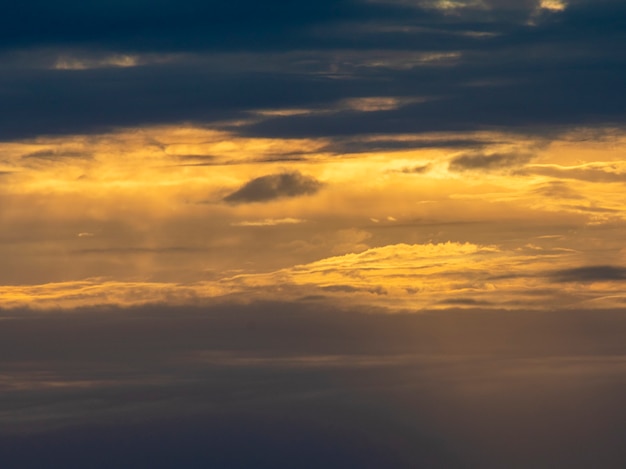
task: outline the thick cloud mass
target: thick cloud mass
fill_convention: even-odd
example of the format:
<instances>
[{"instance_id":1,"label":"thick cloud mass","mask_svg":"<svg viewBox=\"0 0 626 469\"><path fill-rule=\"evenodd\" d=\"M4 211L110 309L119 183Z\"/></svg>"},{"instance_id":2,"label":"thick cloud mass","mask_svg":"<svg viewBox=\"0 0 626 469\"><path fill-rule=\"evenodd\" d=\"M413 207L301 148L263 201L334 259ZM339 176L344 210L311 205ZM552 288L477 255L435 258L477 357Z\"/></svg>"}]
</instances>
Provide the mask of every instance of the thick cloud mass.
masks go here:
<instances>
[{"instance_id":1,"label":"thick cloud mass","mask_svg":"<svg viewBox=\"0 0 626 469\"><path fill-rule=\"evenodd\" d=\"M205 2L194 0L177 1L165 0L155 5L151 2L140 0L125 2L88 3L72 0L62 0L53 4L43 1L34 0L12 5L6 11L0 24L4 47L19 45L29 46L45 44L78 45L84 44L125 49L172 50L199 47L254 47L255 42L265 45L279 42L289 34L296 34L299 28L336 18L341 18L354 11L350 1L323 0L315 2L300 2L272 0L261 3L248 0L238 0L227 2Z\"/></svg>"},{"instance_id":2,"label":"thick cloud mass","mask_svg":"<svg viewBox=\"0 0 626 469\"><path fill-rule=\"evenodd\" d=\"M294 197L312 194L318 191L322 185L319 181L311 177L303 175L298 172L285 173L263 176L253 179L246 183L241 188L224 198L225 202L237 203L264 202L287 197Z\"/></svg>"},{"instance_id":3,"label":"thick cloud mass","mask_svg":"<svg viewBox=\"0 0 626 469\"><path fill-rule=\"evenodd\" d=\"M201 2L161 2L157 6L136 2L101 5L67 1L53 4L33 1L12 5L0 21L2 55L0 137L9 139L46 134L92 133L117 127L188 122L215 125L226 120L249 117L248 113L262 108L333 109L340 100L353 97L398 97L423 99L418 103L407 102L396 109L376 112L332 112L272 117L237 126L235 131L250 135L285 137L410 133L444 130L499 128L545 133L573 126L622 125L626 106L621 90L625 71L623 47L626 12L622 1L581 1L565 3L564 10L538 9L537 2L460 2L454 10L441 9L444 2L377 2L341 1L301 2L272 1L261 4L242 0L218 4Z\"/></svg>"},{"instance_id":4,"label":"thick cloud mass","mask_svg":"<svg viewBox=\"0 0 626 469\"><path fill-rule=\"evenodd\" d=\"M123 310L113 308L39 313L23 310L3 311L0 338L3 397L0 407L0 452L7 467L34 468L53 462L65 468L165 468L184 463L185 467L341 468L501 468L516 460L518 467L589 468L620 469L626 461L626 452L621 442L626 420L623 403L625 367L623 337L626 327L623 311L511 312L455 311L390 315L382 311L346 311L314 303L266 303L183 308L155 306Z\"/></svg>"}]
</instances>

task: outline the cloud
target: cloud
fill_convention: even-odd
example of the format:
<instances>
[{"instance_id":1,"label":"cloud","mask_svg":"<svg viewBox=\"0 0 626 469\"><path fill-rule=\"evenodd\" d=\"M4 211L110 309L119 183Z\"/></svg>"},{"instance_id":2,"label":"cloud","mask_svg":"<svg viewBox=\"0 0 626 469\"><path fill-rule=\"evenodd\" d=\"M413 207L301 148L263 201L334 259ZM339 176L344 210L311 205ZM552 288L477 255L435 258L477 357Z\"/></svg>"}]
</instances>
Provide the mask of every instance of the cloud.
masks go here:
<instances>
[{"instance_id":1,"label":"cloud","mask_svg":"<svg viewBox=\"0 0 626 469\"><path fill-rule=\"evenodd\" d=\"M535 18L533 27L525 23L540 2L429 2L430 5L464 5L454 10L426 8L427 3L403 2L330 1L289 3L272 0L262 8L249 0L239 0L233 5L206 5L191 1L159 3L148 16L137 4L106 8L65 0L52 7L36 1L14 6L0 19L2 35L0 88L4 89L0 138L13 139L48 134L96 133L110 128L186 122L206 124L237 120L239 133L269 136L339 136L413 134L432 131L507 128L540 134L562 131L564 127L624 124L625 96L620 92L625 70L620 45L626 11L622 1L572 2L565 10ZM312 115L258 116L261 109L316 110ZM64 64L65 69L48 69L56 63ZM444 60L426 60L430 57L448 57ZM347 110L345 103L359 104ZM396 99L398 107L386 105Z\"/></svg>"},{"instance_id":2,"label":"cloud","mask_svg":"<svg viewBox=\"0 0 626 469\"><path fill-rule=\"evenodd\" d=\"M377 151L393 151L413 149L462 148L467 149L487 146L490 142L478 139L449 137L440 139L428 138L424 139L414 138L371 138L367 139L362 136L357 138L336 138L326 147L321 150L347 154L362 153L367 153Z\"/></svg>"},{"instance_id":3,"label":"cloud","mask_svg":"<svg viewBox=\"0 0 626 469\"><path fill-rule=\"evenodd\" d=\"M607 265L601 265L597 266L588 266L569 269L565 269L554 272L552 276L555 281L562 282L583 282L587 283L592 282L615 281L626 281L626 268L624 267Z\"/></svg>"},{"instance_id":4,"label":"cloud","mask_svg":"<svg viewBox=\"0 0 626 469\"><path fill-rule=\"evenodd\" d=\"M598 183L621 183L626 182L626 165L622 162L611 162L607 163L601 162L595 162L593 163L577 166L566 166L553 164L535 165L530 165L520 170L519 174L533 174L547 176L562 179L568 179L579 180Z\"/></svg>"},{"instance_id":5,"label":"cloud","mask_svg":"<svg viewBox=\"0 0 626 469\"><path fill-rule=\"evenodd\" d=\"M422 165L411 167L406 167L399 171L405 174L423 174L427 172L431 169L431 165L429 164L424 164L426 165Z\"/></svg>"},{"instance_id":6,"label":"cloud","mask_svg":"<svg viewBox=\"0 0 626 469\"><path fill-rule=\"evenodd\" d=\"M221 47L254 46L255 40L259 43L257 47L267 47L286 37L300 38L299 30L332 19L334 15L338 19L366 10L368 6L352 7L353 2L342 0L336 1L324 0L294 4L277 0L269 0L262 6L253 1L245 0L209 5L196 0L186 0L178 2L167 0L160 3L157 7L147 10L148 2L140 1L130 4L112 5L106 8L96 5L85 6L75 0L60 0L54 8L36 0L22 5L16 5L8 9L7 16L24 23L24 28L18 28L9 20L0 21L3 32L4 46L69 45L75 48L90 45L96 48L116 47L122 50L153 50L159 48L178 50L189 47L204 48L217 45L221 37L224 42Z\"/></svg>"},{"instance_id":7,"label":"cloud","mask_svg":"<svg viewBox=\"0 0 626 469\"><path fill-rule=\"evenodd\" d=\"M484 308L509 308L513 310L546 310L556 307L573 309L584 305L589 308L605 308L623 305L625 298L621 281L626 279L626 268L609 266L570 268L583 262L584 256L575 250L551 246L549 238L546 246L531 244L522 249L506 250L492 246L467 243L403 244L369 247L373 238L370 233L357 230L344 230L332 245L332 251L340 254L315 261L263 272L241 270L225 271L200 280L182 283L171 278L160 282L118 281L95 278L80 281L27 285L0 285L0 298L6 308L30 307L48 311L56 307L78 308L90 305L114 305L128 307L159 303L179 305L203 305L226 301L243 302L277 299L292 301L318 295L325 296L324 304L375 306L395 311L439 309L446 305L464 307L479 305ZM153 255L162 251L84 250L81 254L130 254ZM551 288L546 288L546 278L553 282ZM554 288L554 283L561 283L560 288ZM182 252L193 254L193 249Z\"/></svg>"},{"instance_id":8,"label":"cloud","mask_svg":"<svg viewBox=\"0 0 626 469\"><path fill-rule=\"evenodd\" d=\"M562 181L551 181L547 183L539 185L534 191L535 193L544 197L559 199L563 198L566 199L581 199L584 197L566 183ZM523 170L520 174L527 174Z\"/></svg>"},{"instance_id":9,"label":"cloud","mask_svg":"<svg viewBox=\"0 0 626 469\"><path fill-rule=\"evenodd\" d=\"M336 285L332 285L321 287L321 290L332 292L341 292L354 293L363 291L369 293L380 295L385 295L388 293L385 289L381 287L369 288L360 288L354 287L350 285L342 285L338 284Z\"/></svg>"},{"instance_id":10,"label":"cloud","mask_svg":"<svg viewBox=\"0 0 626 469\"><path fill-rule=\"evenodd\" d=\"M456 157L449 163L449 169L453 171L482 170L488 171L491 170L505 169L523 165L531 159L531 156L527 154L507 153L499 154L464 154Z\"/></svg>"},{"instance_id":11,"label":"cloud","mask_svg":"<svg viewBox=\"0 0 626 469\"><path fill-rule=\"evenodd\" d=\"M90 159L91 155L85 152L68 150L67 151L59 150L43 150L30 153L22 156L21 159L37 159L48 160L52 161L59 160L66 158L73 159L71 158L82 159Z\"/></svg>"},{"instance_id":12,"label":"cloud","mask_svg":"<svg viewBox=\"0 0 626 469\"><path fill-rule=\"evenodd\" d=\"M263 176L250 180L239 189L224 198L224 201L236 204L240 203L265 202L281 198L288 198L314 194L320 190L322 183L312 177L301 174L300 172L295 171L278 174Z\"/></svg>"},{"instance_id":13,"label":"cloud","mask_svg":"<svg viewBox=\"0 0 626 469\"><path fill-rule=\"evenodd\" d=\"M173 461L184 466L329 469L358 468L473 467L498 469L515 459L522 467L588 468L589 455L604 468L620 468L626 456L622 438L625 418L626 324L623 310L529 312L457 310L391 315L384 311L347 309L302 303L254 302L247 305L217 304L201 307L83 308L73 311L53 310L43 314L27 310L0 311L0 390L0 452L7 467L43 467L52 460L66 468L170 468Z\"/></svg>"},{"instance_id":14,"label":"cloud","mask_svg":"<svg viewBox=\"0 0 626 469\"><path fill-rule=\"evenodd\" d=\"M451 299L446 299L441 301L441 304L452 306L483 306L489 303L484 301L480 301L470 298L453 298Z\"/></svg>"}]
</instances>

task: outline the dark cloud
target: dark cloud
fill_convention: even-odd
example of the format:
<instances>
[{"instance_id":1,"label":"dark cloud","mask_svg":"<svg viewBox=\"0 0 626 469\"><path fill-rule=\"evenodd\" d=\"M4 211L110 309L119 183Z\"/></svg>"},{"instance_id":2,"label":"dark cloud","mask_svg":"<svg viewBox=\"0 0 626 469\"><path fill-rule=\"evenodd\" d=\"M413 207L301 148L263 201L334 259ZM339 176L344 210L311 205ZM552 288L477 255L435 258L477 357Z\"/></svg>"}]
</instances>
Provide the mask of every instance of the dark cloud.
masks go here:
<instances>
[{"instance_id":1,"label":"dark cloud","mask_svg":"<svg viewBox=\"0 0 626 469\"><path fill-rule=\"evenodd\" d=\"M6 437L0 445L5 464L24 469L38 468L47 461L54 461L69 469L78 469L87 466L94 469L120 468L163 469L181 465L189 468L212 467L223 469L247 468L270 469L284 469L295 466L305 469L353 467L374 469L379 467L410 468L413 461L407 457L412 453L414 461L436 460L447 464L448 468L456 467L456 458L448 454L442 444L429 436L412 435L412 450L406 442L394 443L390 435L376 434L378 441L374 441L371 434L350 421L350 411L341 412L335 415L335 423L325 420L330 417L331 409L317 409L318 415L288 403L283 409L271 404L265 411L254 414L239 412L216 412L210 415L198 414L144 423L131 422L62 430L51 434ZM377 415L371 417L371 424L385 425L385 420Z\"/></svg>"},{"instance_id":2,"label":"dark cloud","mask_svg":"<svg viewBox=\"0 0 626 469\"><path fill-rule=\"evenodd\" d=\"M88 70L47 70L23 71L13 76L3 75L0 79L0 87L7 87L1 98L4 112L0 116L0 139L32 137L43 134L61 134L102 132L118 127L184 122L200 124L246 117L249 108L287 107L296 104L306 106L314 102L338 99L344 91L333 86L331 80L316 80L312 77L282 73L251 72L247 73L216 72L208 64L191 64L173 66L159 65L141 67Z\"/></svg>"},{"instance_id":3,"label":"dark cloud","mask_svg":"<svg viewBox=\"0 0 626 469\"><path fill-rule=\"evenodd\" d=\"M562 270L555 272L553 275L554 280L561 282L585 282L608 281L622 281L626 280L626 268L617 266L605 265L598 266L589 266Z\"/></svg>"},{"instance_id":4,"label":"dark cloud","mask_svg":"<svg viewBox=\"0 0 626 469\"><path fill-rule=\"evenodd\" d=\"M263 7L250 1L242 0L218 4L193 1L163 1L156 6L140 0L128 3L118 2L108 5L86 5L78 1L68 0L61 1L53 6L41 1L33 0L8 8L1 24L3 45L31 46L40 43L71 45L86 44L116 46L131 48L178 48L190 45L194 42L209 42L217 36L229 38L229 28L234 28L231 41L235 42L238 35L244 32L244 44L254 38L261 41L272 36L271 31L278 29L281 34L291 21L301 27L326 17L332 12L332 2L321 2L317 5L308 3L298 7L288 2L268 1ZM267 28L266 34L260 34L264 23Z\"/></svg>"},{"instance_id":5,"label":"dark cloud","mask_svg":"<svg viewBox=\"0 0 626 469\"><path fill-rule=\"evenodd\" d=\"M516 70L504 63L486 63L481 66L460 64L451 68L456 72L449 77L450 70L415 70L408 72L388 72L387 78L408 95L425 93L430 96L445 95L437 99L403 106L395 110L372 112L345 112L321 115L284 116L265 120L240 129L243 134L252 136L305 137L327 136L340 137L359 134L407 134L440 131L498 130L524 132L537 135L549 135L577 126L591 126L624 123L626 116L622 112L625 101L615 92L626 68L620 66L611 71L601 70L590 62L588 68L583 62L576 65L560 65L564 68L574 66L576 73L566 73L557 66L535 65L523 70ZM479 79L491 75L501 76L505 84L466 86L467 82ZM374 85L374 81L361 83Z\"/></svg>"},{"instance_id":6,"label":"dark cloud","mask_svg":"<svg viewBox=\"0 0 626 469\"><path fill-rule=\"evenodd\" d=\"M186 167L219 166L228 166L255 163L263 164L265 163L269 164L281 162L301 162L306 161L307 157L311 153L299 152L294 152L275 156L271 156L258 158L242 159L221 160L216 157L208 155L189 155L179 156L178 159L184 161L183 163L174 164L174 166Z\"/></svg>"},{"instance_id":7,"label":"dark cloud","mask_svg":"<svg viewBox=\"0 0 626 469\"><path fill-rule=\"evenodd\" d=\"M413 149L432 148L480 148L499 142L493 142L466 138L468 139L451 138L438 140L434 139L422 139L418 140L406 139L399 140L389 139L379 139L371 141L364 141L360 138L348 139L337 138L326 147L321 150L343 154L364 153L376 151Z\"/></svg>"},{"instance_id":8,"label":"dark cloud","mask_svg":"<svg viewBox=\"0 0 626 469\"><path fill-rule=\"evenodd\" d=\"M0 350L3 398L0 404L0 452L7 467L38 468L52 461L67 468L90 467L169 467L181 463L188 467L365 467L501 468L514 459L522 467L590 467L590 462L608 469L622 468L626 455L621 437L626 429L624 338L626 323L623 311L518 311L442 310L417 314L390 314L372 309L340 310L324 302L308 303L276 303L228 304L191 307L146 306L132 309L100 308L42 312L22 310L1 311Z\"/></svg>"},{"instance_id":9,"label":"dark cloud","mask_svg":"<svg viewBox=\"0 0 626 469\"><path fill-rule=\"evenodd\" d=\"M88 153L76 151L58 151L44 150L26 154L22 156L22 159L38 159L54 161L54 160L66 158L71 158L88 159L92 156Z\"/></svg>"},{"instance_id":10,"label":"dark cloud","mask_svg":"<svg viewBox=\"0 0 626 469\"><path fill-rule=\"evenodd\" d=\"M272 137L356 136L366 134L414 134L422 132L498 129L547 134L578 126L622 125L626 120L626 98L621 90L626 68L623 47L626 7L620 1L572 1L563 12L536 14L537 2L493 2L490 9L468 6L448 15L423 3L342 1L257 3L242 0L226 5L167 1L146 9L141 2L100 6L66 0L52 6L37 0L10 6L0 20L0 42L4 49L0 89L0 139L15 139L47 134L95 133L119 127L169 123L212 125L250 116L250 110L284 108L332 110L328 112L257 119L249 125L230 128L242 134ZM93 65L106 60L107 54L148 54L134 67L109 67L80 70L47 70L55 62L48 57L75 57ZM411 98L397 109L376 112L336 111L346 98L387 97ZM443 60L432 53L453 54ZM28 65L28 55L41 66ZM158 59L174 53L172 61Z\"/></svg>"},{"instance_id":11,"label":"dark cloud","mask_svg":"<svg viewBox=\"0 0 626 469\"><path fill-rule=\"evenodd\" d=\"M249 181L239 189L224 198L224 201L231 203L239 203L264 202L282 198L294 197L313 194L320 190L322 183L312 177L304 175L296 171L289 172L258 177Z\"/></svg>"},{"instance_id":12,"label":"dark cloud","mask_svg":"<svg viewBox=\"0 0 626 469\"><path fill-rule=\"evenodd\" d=\"M507 4L503 2L488 2L489 15L485 15L485 9L474 5L457 10L455 15L432 7L434 2L373 2L362 0L325 0L303 2L268 0L261 5L251 0L237 0L226 3L208 3L195 0L163 0L156 6L144 0L110 3L105 6L94 4L86 5L77 0L61 0L52 6L41 0L31 0L7 7L0 23L2 48L25 48L59 46L71 48L89 47L97 49L131 51L290 49L322 48L371 47L376 42L382 46L399 48L402 40L409 41L407 48L419 43L418 36L431 48L439 41L448 46L452 44L479 44L479 40L470 35L454 40L454 34L468 30L472 31L509 29L525 24L537 3L530 0ZM403 26L430 27L417 36Z\"/></svg>"},{"instance_id":13,"label":"dark cloud","mask_svg":"<svg viewBox=\"0 0 626 469\"><path fill-rule=\"evenodd\" d=\"M407 174L423 174L427 172L431 169L431 165L429 164L425 164L427 165L423 165L411 167L407 167L402 169L401 172Z\"/></svg>"},{"instance_id":14,"label":"dark cloud","mask_svg":"<svg viewBox=\"0 0 626 469\"><path fill-rule=\"evenodd\" d=\"M483 305L483 306L488 304L488 302L478 300L471 298L450 298L452 299L447 299L440 302L440 304L454 306L466 305L467 306L479 306Z\"/></svg>"},{"instance_id":15,"label":"dark cloud","mask_svg":"<svg viewBox=\"0 0 626 469\"><path fill-rule=\"evenodd\" d=\"M479 170L489 170L506 169L522 165L530 160L531 156L527 154L506 153L508 154L464 154L456 157L449 163L449 168L454 171Z\"/></svg>"},{"instance_id":16,"label":"dark cloud","mask_svg":"<svg viewBox=\"0 0 626 469\"><path fill-rule=\"evenodd\" d=\"M367 5L356 6L356 2L321 0L317 2L298 2L270 0L262 4L249 0L236 0L231 2L209 3L193 0L174 1L164 0L155 5L143 0L110 3L106 5L93 4L87 5L76 0L61 0L53 6L41 0L30 0L7 8L0 23L1 37L4 47L12 46L31 47L37 45L89 46L127 50L178 50L191 48L232 47L268 47L291 37L296 41L301 35L300 30L321 22L349 17L367 10Z\"/></svg>"},{"instance_id":17,"label":"dark cloud","mask_svg":"<svg viewBox=\"0 0 626 469\"><path fill-rule=\"evenodd\" d=\"M190 0L177 1L165 0L154 6L145 0L86 5L77 0L61 0L52 6L41 0L30 0L7 7L0 23L2 44L5 49L59 46L76 49L82 47L122 51L291 49L324 48L369 47L375 42L384 47L400 48L404 39L406 49L413 49L422 41L428 50L438 49L437 42L468 49L484 43L484 39L465 32L489 32L508 33L497 42L520 41L520 37L543 37L555 29L562 35L575 33L575 27L596 35L604 32L601 28L617 30L623 23L624 6L618 1L576 1L563 13L537 15L537 0L512 1L466 2L463 8L456 9L453 13L432 7L438 3L433 1L413 2L394 1L324 0L309 2L269 0L260 5L252 0L238 0L219 4ZM534 21L534 27L527 26L531 17Z\"/></svg>"}]
</instances>

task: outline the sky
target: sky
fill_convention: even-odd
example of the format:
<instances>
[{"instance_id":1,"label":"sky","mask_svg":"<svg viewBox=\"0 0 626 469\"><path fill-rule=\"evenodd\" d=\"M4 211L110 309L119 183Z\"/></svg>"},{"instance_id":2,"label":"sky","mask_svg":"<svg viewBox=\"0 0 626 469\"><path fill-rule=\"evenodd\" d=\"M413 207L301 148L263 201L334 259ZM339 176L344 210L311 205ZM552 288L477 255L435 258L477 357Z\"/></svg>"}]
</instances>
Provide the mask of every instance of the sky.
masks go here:
<instances>
[{"instance_id":1,"label":"sky","mask_svg":"<svg viewBox=\"0 0 626 469\"><path fill-rule=\"evenodd\" d=\"M44 461L57 461L60 467L373 468L623 468L626 464L626 408L621 397L626 390L626 98L626 4L620 0L236 0L226 2L29 0L5 6L0 22L0 455L12 468L40 467Z\"/></svg>"}]
</instances>

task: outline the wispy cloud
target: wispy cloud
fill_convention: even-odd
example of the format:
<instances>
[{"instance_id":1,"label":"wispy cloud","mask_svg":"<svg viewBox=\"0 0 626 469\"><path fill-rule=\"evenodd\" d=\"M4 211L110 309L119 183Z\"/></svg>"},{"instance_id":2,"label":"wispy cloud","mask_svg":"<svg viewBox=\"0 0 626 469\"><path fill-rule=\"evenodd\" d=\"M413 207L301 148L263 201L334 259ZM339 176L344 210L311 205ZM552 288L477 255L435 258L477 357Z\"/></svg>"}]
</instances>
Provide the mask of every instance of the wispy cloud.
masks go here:
<instances>
[{"instance_id":1,"label":"wispy cloud","mask_svg":"<svg viewBox=\"0 0 626 469\"><path fill-rule=\"evenodd\" d=\"M520 170L520 174L533 174L553 177L560 179L569 179L600 183L621 183L626 182L626 165L621 161L617 162L596 162L575 166L568 166L552 164L534 165L529 165Z\"/></svg>"}]
</instances>

